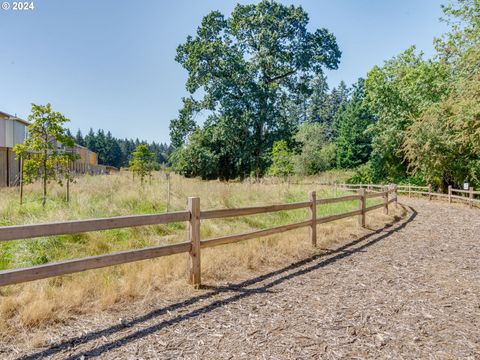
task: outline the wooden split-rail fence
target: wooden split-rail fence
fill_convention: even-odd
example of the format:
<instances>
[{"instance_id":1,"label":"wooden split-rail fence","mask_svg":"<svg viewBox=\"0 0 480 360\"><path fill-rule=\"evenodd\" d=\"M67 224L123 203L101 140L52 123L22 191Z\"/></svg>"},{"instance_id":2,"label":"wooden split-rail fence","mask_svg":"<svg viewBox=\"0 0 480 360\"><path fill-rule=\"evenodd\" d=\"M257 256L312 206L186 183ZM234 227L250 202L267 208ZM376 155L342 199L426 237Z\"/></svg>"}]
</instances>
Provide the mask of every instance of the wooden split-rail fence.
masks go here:
<instances>
[{"instance_id":1,"label":"wooden split-rail fence","mask_svg":"<svg viewBox=\"0 0 480 360\"><path fill-rule=\"evenodd\" d=\"M39 237L81 233L112 229L182 222L188 222L187 241L168 245L156 246L108 254L68 260L29 267L0 271L0 286L15 284L100 268L182 253L189 253L188 270L189 282L197 288L201 283L201 249L272 235L309 226L309 235L313 247L317 244L317 225L350 217L358 217L358 224L363 227L365 222L366 213L383 207L384 213L388 213L389 204L397 201L396 185L382 187L379 191L370 192L359 188L355 194L331 198L317 199L314 191L310 192L308 201L284 204L210 210L201 210L199 197L189 197L186 211L156 214L125 216L36 224L8 226L0 227L0 242L29 239ZM304 208L309 210L309 217L305 221L240 234L230 235L202 240L200 236L201 220L215 219L277 212ZM317 217L317 205L344 202L358 200L358 209L329 216ZM384 198L381 203L366 208L366 199L379 197Z\"/></svg>"},{"instance_id":2,"label":"wooden split-rail fence","mask_svg":"<svg viewBox=\"0 0 480 360\"><path fill-rule=\"evenodd\" d=\"M474 187L469 187L469 190L455 189L448 185L448 193L441 193L432 191L432 185L425 186L405 185L396 185L398 194L408 194L409 197L416 195L427 195L430 201L434 197L448 199L449 204L454 200L468 204L471 209L474 206L480 206L480 199L474 197L480 195L480 191L474 191ZM334 187L347 190L355 190L362 188L375 191L380 189L385 185L365 184L335 184Z\"/></svg>"}]
</instances>

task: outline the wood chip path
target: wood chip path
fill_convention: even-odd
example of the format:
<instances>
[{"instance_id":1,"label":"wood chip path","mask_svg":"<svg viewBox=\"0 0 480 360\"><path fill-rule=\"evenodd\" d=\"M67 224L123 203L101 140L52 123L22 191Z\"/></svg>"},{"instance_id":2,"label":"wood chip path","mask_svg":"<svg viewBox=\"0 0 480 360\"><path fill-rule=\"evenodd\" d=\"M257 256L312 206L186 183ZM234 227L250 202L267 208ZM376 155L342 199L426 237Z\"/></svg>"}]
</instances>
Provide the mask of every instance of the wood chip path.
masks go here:
<instances>
[{"instance_id":1,"label":"wood chip path","mask_svg":"<svg viewBox=\"0 0 480 360\"><path fill-rule=\"evenodd\" d=\"M57 343L31 354L18 354L13 358L122 359L362 359L480 359L480 211L445 203L403 198L402 203L412 209L407 218L391 226L331 252L245 282L207 289L181 303L170 303L108 326L91 321L82 325L88 330L77 336L66 335Z\"/></svg>"}]
</instances>

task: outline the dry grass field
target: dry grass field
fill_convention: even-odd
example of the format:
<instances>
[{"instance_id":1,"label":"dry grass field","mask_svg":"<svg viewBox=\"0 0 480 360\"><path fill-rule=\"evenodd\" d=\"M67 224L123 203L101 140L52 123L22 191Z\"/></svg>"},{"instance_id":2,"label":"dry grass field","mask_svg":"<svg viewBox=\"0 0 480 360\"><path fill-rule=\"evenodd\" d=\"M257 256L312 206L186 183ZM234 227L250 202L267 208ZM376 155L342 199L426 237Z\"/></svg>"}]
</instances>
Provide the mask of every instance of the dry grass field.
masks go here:
<instances>
[{"instance_id":1,"label":"dry grass field","mask_svg":"<svg viewBox=\"0 0 480 360\"><path fill-rule=\"evenodd\" d=\"M51 325L66 322L70 319L135 301L142 301L170 294L184 294L195 291L185 283L187 256L183 254L167 257L0 288L0 339L5 342L25 340L35 346L36 333L40 334ZM25 205L18 205L18 189L1 189L0 224L7 225L134 214L164 212L166 208L167 184L163 174L156 173L150 182L140 186L127 172L115 175L79 178L72 188L71 203L64 203L64 188L52 186L46 209L41 206L39 185L34 184L26 187ZM319 253L325 247L358 236L362 230L358 228L356 217L318 226L318 248L312 249L308 236L308 230L304 229L205 250L202 251L202 277L206 282L235 281ZM54 236L30 240L6 242L0 245L0 269L16 268L55 261L161 244L169 244L185 240L185 223L103 231L76 235ZM309 191L317 190L317 198L334 196L332 189L313 184L337 179L343 181L342 172L311 179L302 179L303 184L271 180L258 183L206 181L171 176L171 210L185 209L187 196L200 196L202 209L225 208L302 201L307 200ZM290 211L228 219L206 220L202 222L201 233L202 239L280 225L307 219L307 210ZM317 207L317 215L321 216L356 209L357 203L353 201ZM400 210L392 210L388 216L377 211L367 214L367 225L378 226L400 215Z\"/></svg>"}]
</instances>

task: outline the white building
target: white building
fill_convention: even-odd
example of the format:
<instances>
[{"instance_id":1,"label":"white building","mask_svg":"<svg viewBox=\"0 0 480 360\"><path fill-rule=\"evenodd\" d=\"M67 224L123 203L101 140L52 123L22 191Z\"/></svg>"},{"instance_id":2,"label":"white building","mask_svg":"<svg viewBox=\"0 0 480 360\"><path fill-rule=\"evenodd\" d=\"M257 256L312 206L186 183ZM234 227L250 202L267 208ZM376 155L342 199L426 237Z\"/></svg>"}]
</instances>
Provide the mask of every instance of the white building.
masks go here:
<instances>
[{"instance_id":1,"label":"white building","mask_svg":"<svg viewBox=\"0 0 480 360\"><path fill-rule=\"evenodd\" d=\"M0 112L0 187L13 186L19 185L20 179L20 160L16 158L13 148L15 144L22 144L28 136L28 128L29 122L1 111ZM107 170L106 166L98 164L98 155L94 152L82 146L76 144L73 150L80 158L71 164L71 171L75 174L84 174L88 173L92 175L103 174L109 173L111 169Z\"/></svg>"},{"instance_id":2,"label":"white building","mask_svg":"<svg viewBox=\"0 0 480 360\"><path fill-rule=\"evenodd\" d=\"M19 181L20 167L20 161L16 157L12 149L14 145L23 143L26 138L28 122L22 119L0 111L0 187L18 185Z\"/></svg>"}]
</instances>

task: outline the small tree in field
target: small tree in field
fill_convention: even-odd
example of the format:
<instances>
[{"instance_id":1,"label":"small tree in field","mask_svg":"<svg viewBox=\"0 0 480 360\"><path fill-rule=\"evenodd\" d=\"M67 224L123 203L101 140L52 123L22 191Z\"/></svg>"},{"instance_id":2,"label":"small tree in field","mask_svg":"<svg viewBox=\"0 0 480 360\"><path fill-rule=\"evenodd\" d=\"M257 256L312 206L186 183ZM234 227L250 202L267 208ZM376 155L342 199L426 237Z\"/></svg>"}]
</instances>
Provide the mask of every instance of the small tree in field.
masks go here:
<instances>
[{"instance_id":1,"label":"small tree in field","mask_svg":"<svg viewBox=\"0 0 480 360\"><path fill-rule=\"evenodd\" d=\"M29 117L31 123L28 127L28 137L23 144L18 144L14 146L14 151L19 159L20 157L23 162L22 177L22 182L29 183L35 181L39 176L42 180L43 188L43 194L42 205L45 206L47 197L47 184L55 180L59 185L63 186L64 176L67 181L73 181L72 177L64 175L69 172L69 168L70 162L76 160L76 154L64 150L74 146L74 139L67 134L64 124L70 121L60 113L52 111L51 104L41 105L32 104L32 111Z\"/></svg>"},{"instance_id":2,"label":"small tree in field","mask_svg":"<svg viewBox=\"0 0 480 360\"><path fill-rule=\"evenodd\" d=\"M269 169L268 173L272 176L280 176L287 177L294 173L294 165L292 159L292 155L288 148L287 142L284 140L278 140L273 145L271 154L272 158L272 164Z\"/></svg>"},{"instance_id":3,"label":"small tree in field","mask_svg":"<svg viewBox=\"0 0 480 360\"><path fill-rule=\"evenodd\" d=\"M144 178L151 175L151 171L154 169L155 165L154 157L155 155L149 148L147 144L139 144L136 148L132 155L132 159L129 164L129 168L134 174L139 176L142 184L143 184Z\"/></svg>"}]
</instances>

